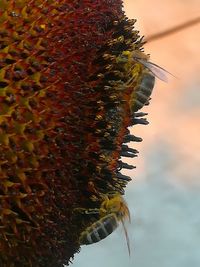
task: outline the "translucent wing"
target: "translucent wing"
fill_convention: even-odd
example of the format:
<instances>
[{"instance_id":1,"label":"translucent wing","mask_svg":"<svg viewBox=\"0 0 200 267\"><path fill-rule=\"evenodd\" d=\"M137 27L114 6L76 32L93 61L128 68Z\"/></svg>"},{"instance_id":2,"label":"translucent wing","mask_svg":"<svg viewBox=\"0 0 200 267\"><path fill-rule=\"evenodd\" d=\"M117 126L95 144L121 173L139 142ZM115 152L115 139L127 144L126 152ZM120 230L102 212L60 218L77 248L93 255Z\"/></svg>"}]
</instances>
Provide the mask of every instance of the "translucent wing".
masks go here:
<instances>
[{"instance_id":1,"label":"translucent wing","mask_svg":"<svg viewBox=\"0 0 200 267\"><path fill-rule=\"evenodd\" d=\"M127 246L129 255L130 257L130 251L131 253L130 248L130 243L127 231L125 225L124 221L125 220L121 219L122 224L125 235Z\"/></svg>"},{"instance_id":2,"label":"translucent wing","mask_svg":"<svg viewBox=\"0 0 200 267\"><path fill-rule=\"evenodd\" d=\"M139 62L145 66L148 70L152 72L152 74L161 80L165 82L168 82L168 75L172 75L173 77L173 74L172 74L163 68L154 63L153 63L149 61L143 60L145 59L136 58L138 62Z\"/></svg>"}]
</instances>

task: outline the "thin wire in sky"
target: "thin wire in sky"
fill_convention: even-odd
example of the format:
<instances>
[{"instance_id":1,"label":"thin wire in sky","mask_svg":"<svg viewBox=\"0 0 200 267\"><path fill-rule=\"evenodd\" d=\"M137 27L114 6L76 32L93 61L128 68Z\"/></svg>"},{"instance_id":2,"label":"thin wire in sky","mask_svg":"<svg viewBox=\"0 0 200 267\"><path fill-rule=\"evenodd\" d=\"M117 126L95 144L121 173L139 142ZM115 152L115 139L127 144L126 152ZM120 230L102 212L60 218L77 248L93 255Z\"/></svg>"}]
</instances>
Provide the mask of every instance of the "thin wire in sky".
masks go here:
<instances>
[{"instance_id":1,"label":"thin wire in sky","mask_svg":"<svg viewBox=\"0 0 200 267\"><path fill-rule=\"evenodd\" d=\"M155 41L159 39L163 38L167 36L175 33L185 29L189 27L191 27L199 23L200 23L200 17L193 19L181 24L168 29L164 31L159 32L151 35L148 37L146 37L146 41L149 43L150 42Z\"/></svg>"}]
</instances>

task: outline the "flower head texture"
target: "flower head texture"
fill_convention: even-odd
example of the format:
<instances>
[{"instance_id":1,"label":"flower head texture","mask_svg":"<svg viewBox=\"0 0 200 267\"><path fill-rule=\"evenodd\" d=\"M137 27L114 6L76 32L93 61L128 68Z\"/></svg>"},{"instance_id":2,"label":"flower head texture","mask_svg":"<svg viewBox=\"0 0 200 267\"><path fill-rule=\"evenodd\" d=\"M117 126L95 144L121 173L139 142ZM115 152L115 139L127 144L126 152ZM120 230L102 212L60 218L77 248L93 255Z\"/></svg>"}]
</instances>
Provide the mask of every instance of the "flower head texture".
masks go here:
<instances>
[{"instance_id":1,"label":"flower head texture","mask_svg":"<svg viewBox=\"0 0 200 267\"><path fill-rule=\"evenodd\" d=\"M100 204L99 194L114 192L124 193L124 187L131 178L120 173L121 168L134 168L120 160L120 156L134 157L137 151L128 147L126 143L130 141L141 141L141 139L129 134L128 126L139 123L146 124L146 120L139 117L143 114L134 113L138 95L134 91L140 82L143 65L137 62L133 63L129 55L135 51L141 52L143 43L134 27L135 20L128 20L123 13L121 0L62 0L58 1L48 0L1 0L0 5L0 267L58 267L67 264L80 247L79 240L80 233L91 223L89 218L83 218L75 214L74 210L78 208L98 208Z\"/></svg>"}]
</instances>

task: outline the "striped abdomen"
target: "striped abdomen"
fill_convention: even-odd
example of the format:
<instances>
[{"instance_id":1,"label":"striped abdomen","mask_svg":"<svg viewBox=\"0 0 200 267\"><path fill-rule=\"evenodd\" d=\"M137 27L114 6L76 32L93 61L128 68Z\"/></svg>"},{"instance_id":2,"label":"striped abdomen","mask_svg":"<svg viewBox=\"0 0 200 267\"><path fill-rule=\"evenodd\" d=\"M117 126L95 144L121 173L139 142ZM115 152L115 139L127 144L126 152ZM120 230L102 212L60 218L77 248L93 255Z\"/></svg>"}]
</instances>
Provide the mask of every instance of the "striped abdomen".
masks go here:
<instances>
[{"instance_id":1,"label":"striped abdomen","mask_svg":"<svg viewBox=\"0 0 200 267\"><path fill-rule=\"evenodd\" d=\"M109 235L117 228L118 224L117 218L115 214L114 213L110 213L112 214L109 214L99 220L95 222L90 226L83 232L82 233L80 237L80 244L82 245L86 244L85 245L96 243L105 238Z\"/></svg>"},{"instance_id":2,"label":"striped abdomen","mask_svg":"<svg viewBox=\"0 0 200 267\"><path fill-rule=\"evenodd\" d=\"M154 87L155 81L155 77L151 72L146 69L144 71L143 69L142 77L140 82L136 87L134 91L131 96L130 105L131 113L133 113L137 111L143 107L144 105L148 103L150 96Z\"/></svg>"}]
</instances>

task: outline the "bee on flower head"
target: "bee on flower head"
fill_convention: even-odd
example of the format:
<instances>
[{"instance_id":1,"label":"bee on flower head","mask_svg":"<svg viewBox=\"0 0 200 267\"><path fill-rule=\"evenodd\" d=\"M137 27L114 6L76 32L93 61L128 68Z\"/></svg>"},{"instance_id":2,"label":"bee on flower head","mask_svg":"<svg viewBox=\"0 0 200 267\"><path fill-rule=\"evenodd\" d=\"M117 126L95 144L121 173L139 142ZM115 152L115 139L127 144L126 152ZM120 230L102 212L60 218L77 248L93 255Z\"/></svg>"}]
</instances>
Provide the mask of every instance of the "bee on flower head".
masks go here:
<instances>
[{"instance_id":1,"label":"bee on flower head","mask_svg":"<svg viewBox=\"0 0 200 267\"><path fill-rule=\"evenodd\" d=\"M118 58L118 62L125 64L125 70L130 74L130 79L126 82L126 86L130 88L133 84L134 89L131 95L130 101L129 102L131 113L133 113L140 109L149 102L151 94L153 90L155 83L155 77L156 77L165 82L169 81L168 80L167 74L171 74L161 67L156 64L149 61L150 56L138 50L139 51L124 51Z\"/></svg>"},{"instance_id":2,"label":"bee on flower head","mask_svg":"<svg viewBox=\"0 0 200 267\"><path fill-rule=\"evenodd\" d=\"M122 196L118 193L116 193L112 195L105 195L103 196L103 200L99 209L97 209L85 210L85 214L99 214L99 219L87 227L81 234L79 240L81 245L87 245L95 243L100 241L105 238L113 232L118 226L121 221L123 227L126 239L129 254L130 256L130 245L128 236L124 221L127 219L130 221L130 213L127 205L125 201Z\"/></svg>"}]
</instances>

